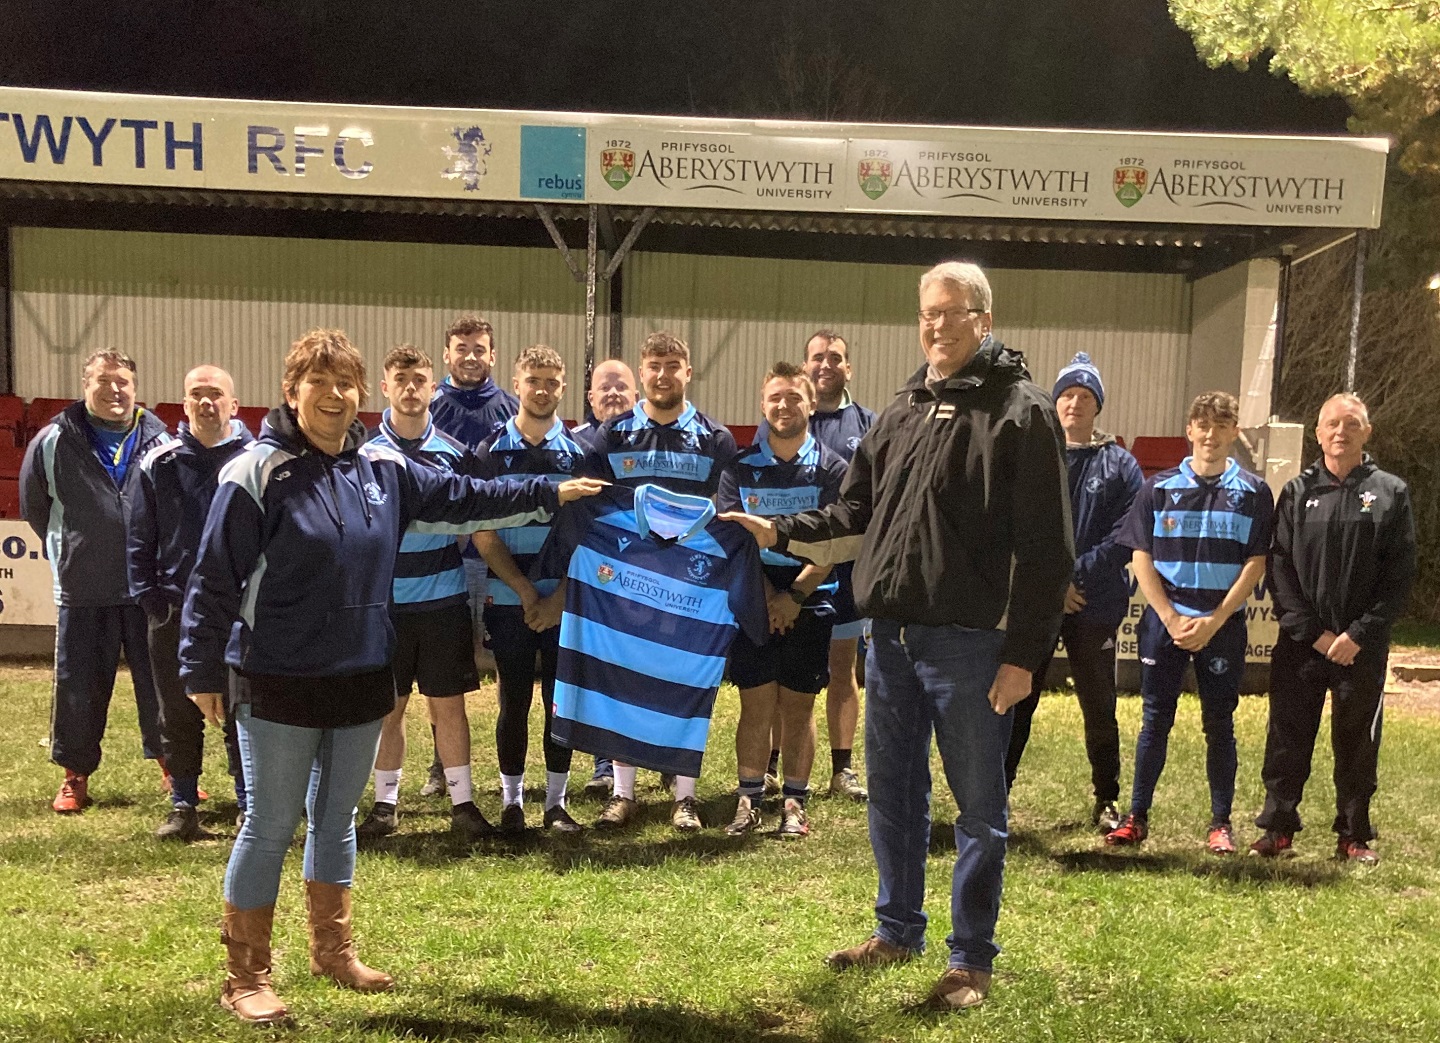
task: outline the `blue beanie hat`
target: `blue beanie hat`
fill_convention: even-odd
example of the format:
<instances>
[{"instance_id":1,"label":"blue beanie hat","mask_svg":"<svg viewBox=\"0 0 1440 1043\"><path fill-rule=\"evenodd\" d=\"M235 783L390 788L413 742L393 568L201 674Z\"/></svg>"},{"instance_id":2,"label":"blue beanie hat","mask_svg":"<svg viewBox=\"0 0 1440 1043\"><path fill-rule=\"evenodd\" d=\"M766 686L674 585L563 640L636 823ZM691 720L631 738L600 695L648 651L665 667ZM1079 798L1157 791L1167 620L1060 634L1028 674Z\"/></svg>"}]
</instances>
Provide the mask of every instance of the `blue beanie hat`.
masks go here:
<instances>
[{"instance_id":1,"label":"blue beanie hat","mask_svg":"<svg viewBox=\"0 0 1440 1043\"><path fill-rule=\"evenodd\" d=\"M1079 352L1072 359L1058 374L1052 393L1052 401L1057 399L1069 388L1078 386L1090 391L1097 401L1098 409L1103 409L1105 396L1101 375L1086 352Z\"/></svg>"}]
</instances>

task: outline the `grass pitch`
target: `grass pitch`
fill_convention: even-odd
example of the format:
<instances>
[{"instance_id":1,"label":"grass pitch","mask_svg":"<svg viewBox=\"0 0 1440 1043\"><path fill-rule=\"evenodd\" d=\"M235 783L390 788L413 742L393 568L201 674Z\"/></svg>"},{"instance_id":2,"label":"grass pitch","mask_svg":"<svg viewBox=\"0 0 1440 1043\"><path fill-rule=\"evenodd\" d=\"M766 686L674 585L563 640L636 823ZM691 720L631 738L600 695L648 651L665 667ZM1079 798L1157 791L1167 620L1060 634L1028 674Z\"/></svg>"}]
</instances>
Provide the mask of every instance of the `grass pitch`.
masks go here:
<instances>
[{"instance_id":1,"label":"grass pitch","mask_svg":"<svg viewBox=\"0 0 1440 1043\"><path fill-rule=\"evenodd\" d=\"M218 838L188 846L159 844L150 834L167 810L154 765L142 761L128 678L116 690L105 763L91 784L97 805L81 817L59 818L48 809L60 774L47 760L48 670L0 668L0 699L7 709L0 764L0 1040L253 1040L262 1036L318 1040L578 1040L614 1043L857 1043L872 1040L1335 1040L1440 1040L1440 719L1410 710L1387 714L1376 810L1382 865L1360 870L1332 862L1330 755L1322 739L1294 861L1219 860L1202 851L1208 807L1197 702L1183 699L1147 842L1138 852L1103 852L1088 825L1088 778L1075 699L1059 693L1044 698L1013 799L1012 835L999 940L1004 947L989 1002L971 1013L935 1015L915 1009L944 965L954 801L937 790L927 909L931 915L928 955L900 968L835 975L821 964L826 951L862 940L871 929L875 882L862 806L812 799L812 837L794 844L759 836L733 842L719 831L732 814L734 689L722 691L700 794L707 830L685 837L668 828L668 799L643 772L641 826L618 836L540 837L467 849L448 837L448 801L418 797L430 751L422 706L412 707L400 833L359 855L355 908L361 956L398 977L398 989L380 997L347 993L308 976L298 841L287 864L276 928L276 985L301 1026L292 1033L244 1027L219 1008L221 883L235 814L218 736L209 737L204 820ZM1242 757L1236 809L1237 841L1253 840L1266 709L1263 698L1245 698L1236 719ZM493 687L470 699L479 805L498 816ZM1122 699L1121 730L1127 776L1140 710L1138 699ZM531 780L543 786L538 709L532 716ZM571 809L589 823L600 805L579 798ZM574 789L588 777L589 757L576 756ZM526 796L532 824L542 805L539 787ZM823 726L816 789L828 774Z\"/></svg>"}]
</instances>

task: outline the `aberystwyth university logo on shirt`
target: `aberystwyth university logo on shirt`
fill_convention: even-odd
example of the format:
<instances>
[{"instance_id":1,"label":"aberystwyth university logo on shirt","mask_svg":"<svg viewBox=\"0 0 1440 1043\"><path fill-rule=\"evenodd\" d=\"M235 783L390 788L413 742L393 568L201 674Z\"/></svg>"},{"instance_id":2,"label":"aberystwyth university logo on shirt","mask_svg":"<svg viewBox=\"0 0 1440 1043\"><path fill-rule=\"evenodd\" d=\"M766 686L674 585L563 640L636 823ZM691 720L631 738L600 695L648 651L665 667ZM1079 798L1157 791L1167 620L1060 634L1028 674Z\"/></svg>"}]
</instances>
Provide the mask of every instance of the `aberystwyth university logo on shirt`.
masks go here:
<instances>
[{"instance_id":1,"label":"aberystwyth university logo on shirt","mask_svg":"<svg viewBox=\"0 0 1440 1043\"><path fill-rule=\"evenodd\" d=\"M624 188L633 179L636 167L636 160L634 151L626 147L613 147L604 149L601 154L602 177L611 188L618 191Z\"/></svg>"},{"instance_id":2,"label":"aberystwyth university logo on shirt","mask_svg":"<svg viewBox=\"0 0 1440 1043\"><path fill-rule=\"evenodd\" d=\"M890 186L893 172L893 166L890 160L878 158L859 159L857 171L858 182L862 193L872 200L876 200L883 196Z\"/></svg>"},{"instance_id":3,"label":"aberystwyth university logo on shirt","mask_svg":"<svg viewBox=\"0 0 1440 1043\"><path fill-rule=\"evenodd\" d=\"M622 459L622 471L627 475L633 473L637 465L637 460L633 457L626 457Z\"/></svg>"},{"instance_id":4,"label":"aberystwyth university logo on shirt","mask_svg":"<svg viewBox=\"0 0 1440 1043\"><path fill-rule=\"evenodd\" d=\"M597 567L596 574L602 584L609 584L615 577L616 573L614 567L607 562L603 562Z\"/></svg>"},{"instance_id":5,"label":"aberystwyth university logo on shirt","mask_svg":"<svg viewBox=\"0 0 1440 1043\"><path fill-rule=\"evenodd\" d=\"M1149 183L1148 170L1141 166L1123 165L1115 168L1113 176L1113 188L1118 201L1127 208L1132 207L1142 199Z\"/></svg>"}]
</instances>

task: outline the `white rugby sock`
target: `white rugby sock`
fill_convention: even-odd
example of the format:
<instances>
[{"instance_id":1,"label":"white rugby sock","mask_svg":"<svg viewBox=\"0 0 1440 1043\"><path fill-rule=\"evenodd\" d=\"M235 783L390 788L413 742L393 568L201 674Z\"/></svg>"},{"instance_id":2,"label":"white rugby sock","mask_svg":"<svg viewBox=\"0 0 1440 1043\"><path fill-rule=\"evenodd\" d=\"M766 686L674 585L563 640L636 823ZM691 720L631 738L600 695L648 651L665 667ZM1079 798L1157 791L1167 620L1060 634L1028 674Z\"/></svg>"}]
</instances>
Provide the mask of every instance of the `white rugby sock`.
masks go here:
<instances>
[{"instance_id":1,"label":"white rugby sock","mask_svg":"<svg viewBox=\"0 0 1440 1043\"><path fill-rule=\"evenodd\" d=\"M696 795L697 778L692 777L676 776L674 791L674 799L678 801L684 798L688 797L693 799Z\"/></svg>"},{"instance_id":2,"label":"white rugby sock","mask_svg":"<svg viewBox=\"0 0 1440 1043\"><path fill-rule=\"evenodd\" d=\"M614 782L613 795L633 800L637 770L636 766L623 764L614 761Z\"/></svg>"},{"instance_id":3,"label":"white rugby sock","mask_svg":"<svg viewBox=\"0 0 1440 1043\"><path fill-rule=\"evenodd\" d=\"M566 797L569 777L568 773L552 772L547 771L545 810L557 806L564 806Z\"/></svg>"},{"instance_id":4,"label":"white rugby sock","mask_svg":"<svg viewBox=\"0 0 1440 1043\"><path fill-rule=\"evenodd\" d=\"M452 801L452 805L459 805L473 800L473 794L472 771L470 766L467 764L462 766L443 769L448 790Z\"/></svg>"},{"instance_id":5,"label":"white rugby sock","mask_svg":"<svg viewBox=\"0 0 1440 1043\"><path fill-rule=\"evenodd\" d=\"M397 804L402 774L402 768L390 771L376 769L374 775L375 801L380 803Z\"/></svg>"},{"instance_id":6,"label":"white rugby sock","mask_svg":"<svg viewBox=\"0 0 1440 1043\"><path fill-rule=\"evenodd\" d=\"M523 805L523 791L524 775L506 775L502 773L500 777L502 785L502 803L507 806L512 804Z\"/></svg>"}]
</instances>

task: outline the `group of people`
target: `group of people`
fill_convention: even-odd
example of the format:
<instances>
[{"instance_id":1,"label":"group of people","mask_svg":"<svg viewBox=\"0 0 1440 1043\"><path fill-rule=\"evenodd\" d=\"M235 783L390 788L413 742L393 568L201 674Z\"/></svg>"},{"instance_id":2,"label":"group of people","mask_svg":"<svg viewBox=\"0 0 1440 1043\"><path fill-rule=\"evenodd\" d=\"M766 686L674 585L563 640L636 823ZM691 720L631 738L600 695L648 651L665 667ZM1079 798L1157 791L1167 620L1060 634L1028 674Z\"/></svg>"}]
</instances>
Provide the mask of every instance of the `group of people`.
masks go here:
<instances>
[{"instance_id":1,"label":"group of people","mask_svg":"<svg viewBox=\"0 0 1440 1043\"><path fill-rule=\"evenodd\" d=\"M284 853L303 814L312 972L363 992L392 988L392 978L359 962L349 930L356 839L397 828L406 702L414 686L426 697L440 777L458 834L477 839L497 831L475 804L465 694L477 689L476 639L493 649L498 679L499 832L525 830L525 769L536 680L544 709L545 830L578 833L566 801L574 749L596 756L590 788L608 797L594 827L619 830L635 818L638 768L668 776L675 829L702 829L695 793L716 691L726 670L740 691L733 837L759 829L766 792L779 792L778 836L804 838L815 748L814 698L827 691L832 795L867 800L851 757L858 720L857 645L867 635L865 729L869 832L880 879L873 936L828 958L835 970L907 960L923 952L933 738L958 807L948 962L928 1001L941 1009L972 1007L989 993L1008 829L1008 802L1057 641L1062 641L1084 720L1096 823L1108 847L1144 843L1187 663L1194 663L1208 752L1210 852L1232 854L1236 753L1233 723L1247 646L1244 603L1268 565L1278 618L1257 857L1290 854L1326 691L1333 692L1338 856L1368 863L1389 632L1413 581L1415 548L1407 488L1363 453L1371 429L1365 403L1349 393L1325 401L1316 430L1322 456L1279 496L1229 456L1239 432L1236 398L1222 391L1197 396L1186 419L1191 455L1148 480L1118 441L1095 426L1106 397L1099 369L1082 353L1061 370L1049 394L1032 382L1023 357L993 337L990 283L976 265L946 261L921 276L917 320L923 363L878 417L850 399L850 345L830 330L815 333L799 362L777 361L758 385L762 425L748 448L689 401L690 348L670 332L644 339L637 375L615 358L594 368L585 423L570 429L558 418L567 378L560 354L540 344L519 352L508 392L496 378L494 328L466 315L445 330L442 380L424 350L403 344L384 357L381 391L389 405L373 433L355 419L368 390L364 359L340 330L311 330L285 356L281 402L254 434L237 421L234 381L213 364L187 373L179 437L136 403L136 362L110 349L85 360L83 396L35 436L21 469L24 516L48 544L59 608L50 756L66 772L53 809L78 814L88 803L120 650L131 665L146 757L159 760L173 807L158 836L195 840L204 722L223 728L241 816L224 883L225 1006L248 1023L289 1019L270 981L270 936ZM1139 626L1143 711L1129 807L1122 816L1115 680L1116 632L1129 607L1128 564L1148 604ZM357 831L357 806L373 774L375 801Z\"/></svg>"}]
</instances>

